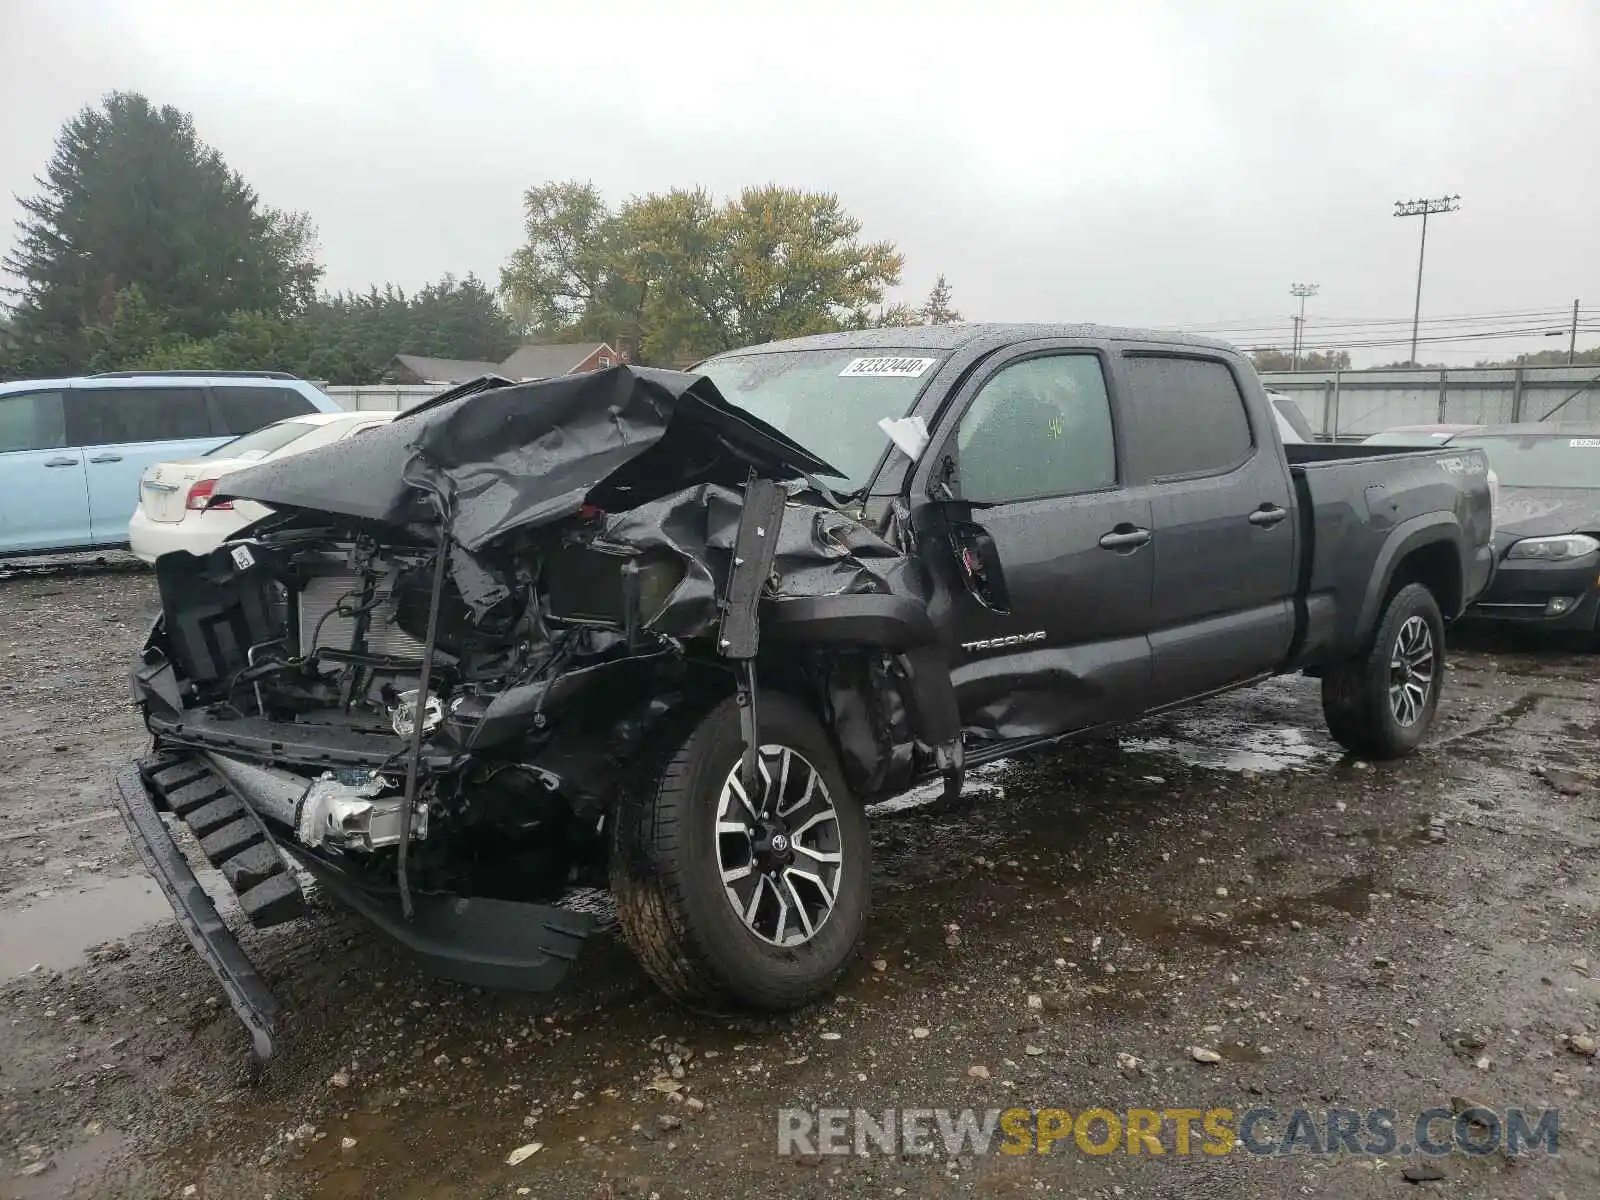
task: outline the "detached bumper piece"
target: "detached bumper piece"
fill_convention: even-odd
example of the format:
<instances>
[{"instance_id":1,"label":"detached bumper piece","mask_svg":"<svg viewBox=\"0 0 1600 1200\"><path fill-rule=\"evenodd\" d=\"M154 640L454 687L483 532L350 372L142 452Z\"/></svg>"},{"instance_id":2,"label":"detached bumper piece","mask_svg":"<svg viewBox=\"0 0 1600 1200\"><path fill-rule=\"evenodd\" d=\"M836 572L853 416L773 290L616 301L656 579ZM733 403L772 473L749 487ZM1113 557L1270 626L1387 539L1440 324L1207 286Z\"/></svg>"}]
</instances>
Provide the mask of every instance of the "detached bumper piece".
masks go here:
<instances>
[{"instance_id":1,"label":"detached bumper piece","mask_svg":"<svg viewBox=\"0 0 1600 1200\"><path fill-rule=\"evenodd\" d=\"M307 904L283 853L291 854L324 889L416 954L430 971L443 978L485 987L538 991L553 989L563 980L597 922L590 914L546 905L437 894L416 894L414 918L405 919L395 889L377 890L316 850L270 836L258 813L201 756L161 752L118 774L113 797L144 863L164 893L190 943L216 975L235 1012L249 1031L255 1058L263 1064L274 1055L277 1002L200 885L159 810L166 809L190 826L207 857L235 891L242 909L256 927L272 926L302 915Z\"/></svg>"},{"instance_id":2,"label":"detached bumper piece","mask_svg":"<svg viewBox=\"0 0 1600 1200\"><path fill-rule=\"evenodd\" d=\"M413 912L409 920L403 913L397 889L379 890L359 881L319 854L291 845L285 847L316 880L318 885L418 956L427 970L441 978L485 988L542 992L554 989L565 977L597 923L591 914L542 904L419 892L412 893Z\"/></svg>"},{"instance_id":3,"label":"detached bumper piece","mask_svg":"<svg viewBox=\"0 0 1600 1200\"><path fill-rule=\"evenodd\" d=\"M208 861L219 870L237 896L242 910L256 928L266 928L304 915L306 903L298 883L267 834L259 816L243 801L226 780L199 757L182 754L160 754L139 763L139 773L155 806L171 811L185 822L196 836Z\"/></svg>"},{"instance_id":4,"label":"detached bumper piece","mask_svg":"<svg viewBox=\"0 0 1600 1200\"><path fill-rule=\"evenodd\" d=\"M277 1002L206 895L158 812L141 769L129 768L118 774L112 796L128 827L134 844L149 871L166 896L187 939L217 977L233 1009L248 1030L257 1062L264 1065L274 1053ZM153 760L140 766L154 766L157 771L171 765Z\"/></svg>"}]
</instances>

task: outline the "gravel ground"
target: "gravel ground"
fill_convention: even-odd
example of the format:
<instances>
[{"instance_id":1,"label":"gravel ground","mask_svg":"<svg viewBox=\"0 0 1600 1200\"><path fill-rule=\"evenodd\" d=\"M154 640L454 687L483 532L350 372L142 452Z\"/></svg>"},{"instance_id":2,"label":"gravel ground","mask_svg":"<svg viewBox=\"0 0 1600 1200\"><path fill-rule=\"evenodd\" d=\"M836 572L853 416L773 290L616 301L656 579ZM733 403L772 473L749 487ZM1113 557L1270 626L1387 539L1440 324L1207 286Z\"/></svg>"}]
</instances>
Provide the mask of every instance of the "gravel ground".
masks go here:
<instances>
[{"instance_id":1,"label":"gravel ground","mask_svg":"<svg viewBox=\"0 0 1600 1200\"><path fill-rule=\"evenodd\" d=\"M1378 767L1342 758L1323 735L1314 683L1287 678L1134 728L1122 739L990 768L968 786L969 808L945 812L914 795L877 812L875 913L861 958L832 1002L779 1021L694 1015L660 998L611 935L597 937L561 991L545 996L486 993L421 977L403 953L325 901L305 920L242 939L284 1001L283 1052L259 1085L248 1079L245 1036L140 868L105 794L112 771L144 748L143 732L126 700L125 670L156 604L151 576L111 566L0 577L0 770L6 779L0 857L0 1196L396 1197L985 1196L1380 1197L1427 1189L1464 1197L1600 1196L1594 1031L1600 1025L1599 830L1600 660L1560 646L1457 646L1433 743L1407 763ZM1083 1154L1069 1137L1051 1156L778 1154L778 1108L1230 1108L1392 1108L1398 1125L1453 1098L1560 1112L1560 1154L1453 1154L1420 1171L1415 1157ZM534 1142L542 1148L514 1166L507 1155Z\"/></svg>"}]
</instances>

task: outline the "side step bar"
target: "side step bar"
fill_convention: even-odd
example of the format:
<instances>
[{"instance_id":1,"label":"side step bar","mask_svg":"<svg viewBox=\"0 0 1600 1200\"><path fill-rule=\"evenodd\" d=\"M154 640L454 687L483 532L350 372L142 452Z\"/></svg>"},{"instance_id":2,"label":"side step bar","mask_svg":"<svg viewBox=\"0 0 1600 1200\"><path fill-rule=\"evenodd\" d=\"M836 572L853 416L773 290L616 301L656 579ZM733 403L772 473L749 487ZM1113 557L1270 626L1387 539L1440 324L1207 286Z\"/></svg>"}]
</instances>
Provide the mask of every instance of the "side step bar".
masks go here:
<instances>
[{"instance_id":1,"label":"side step bar","mask_svg":"<svg viewBox=\"0 0 1600 1200\"><path fill-rule=\"evenodd\" d=\"M233 1009L248 1030L255 1059L263 1066L275 1053L275 1019L278 1008L276 1000L214 907L157 811L140 769L129 767L117 775L112 794L143 862L165 895L190 944L215 973Z\"/></svg>"}]
</instances>

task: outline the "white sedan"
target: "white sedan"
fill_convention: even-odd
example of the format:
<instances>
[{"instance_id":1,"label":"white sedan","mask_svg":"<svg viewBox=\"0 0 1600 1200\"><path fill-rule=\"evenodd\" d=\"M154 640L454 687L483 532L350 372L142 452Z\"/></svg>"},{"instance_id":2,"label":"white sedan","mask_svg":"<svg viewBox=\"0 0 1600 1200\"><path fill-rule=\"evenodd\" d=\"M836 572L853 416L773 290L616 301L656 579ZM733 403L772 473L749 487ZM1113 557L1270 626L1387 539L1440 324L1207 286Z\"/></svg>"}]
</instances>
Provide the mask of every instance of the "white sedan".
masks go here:
<instances>
[{"instance_id":1,"label":"white sedan","mask_svg":"<svg viewBox=\"0 0 1600 1200\"><path fill-rule=\"evenodd\" d=\"M161 555L182 549L197 555L207 554L235 532L269 514L269 507L246 500L207 505L219 479L230 472L332 443L393 420L395 412L352 412L344 413L311 413L282 420L241 436L195 458L157 464L146 470L141 478L138 506L128 526L131 552L148 564Z\"/></svg>"}]
</instances>

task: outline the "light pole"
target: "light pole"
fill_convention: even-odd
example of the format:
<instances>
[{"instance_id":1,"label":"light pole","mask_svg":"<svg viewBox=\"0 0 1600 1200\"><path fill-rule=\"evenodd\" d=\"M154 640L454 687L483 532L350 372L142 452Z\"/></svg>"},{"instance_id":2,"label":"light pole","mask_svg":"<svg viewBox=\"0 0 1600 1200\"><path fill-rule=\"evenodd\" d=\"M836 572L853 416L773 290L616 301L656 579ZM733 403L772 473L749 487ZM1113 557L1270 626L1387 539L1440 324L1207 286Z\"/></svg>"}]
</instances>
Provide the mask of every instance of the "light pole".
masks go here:
<instances>
[{"instance_id":1,"label":"light pole","mask_svg":"<svg viewBox=\"0 0 1600 1200\"><path fill-rule=\"evenodd\" d=\"M1430 214L1457 211L1460 206L1460 196L1456 194L1433 199L1423 199L1395 202L1394 217L1422 216L1423 220L1420 244L1410 355L1409 360L1412 365L1416 365L1416 351L1420 310L1420 301L1426 240L1427 219Z\"/></svg>"},{"instance_id":2,"label":"light pole","mask_svg":"<svg viewBox=\"0 0 1600 1200\"><path fill-rule=\"evenodd\" d=\"M1297 370L1299 353L1302 343L1305 314L1305 302L1307 298L1317 294L1320 285L1315 283L1293 283L1291 287L1291 295L1300 298L1299 314L1295 321L1295 329L1293 343L1291 370Z\"/></svg>"}]
</instances>

